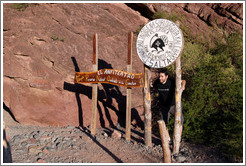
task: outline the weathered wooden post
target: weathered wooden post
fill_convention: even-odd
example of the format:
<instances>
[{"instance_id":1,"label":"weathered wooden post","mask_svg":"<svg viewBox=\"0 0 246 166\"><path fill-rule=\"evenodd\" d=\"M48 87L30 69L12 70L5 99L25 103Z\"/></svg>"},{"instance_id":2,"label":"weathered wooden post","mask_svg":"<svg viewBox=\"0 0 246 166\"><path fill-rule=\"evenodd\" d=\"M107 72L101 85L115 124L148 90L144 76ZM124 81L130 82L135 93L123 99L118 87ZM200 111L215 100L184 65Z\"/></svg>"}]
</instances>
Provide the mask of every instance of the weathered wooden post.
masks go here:
<instances>
[{"instance_id":1,"label":"weathered wooden post","mask_svg":"<svg viewBox=\"0 0 246 166\"><path fill-rule=\"evenodd\" d=\"M131 137L131 91L132 91L130 87L128 87L127 90L127 95L126 112L126 140L130 141ZM133 33L131 32L129 32L128 37L128 47L127 64L127 72L132 73L132 49L133 37Z\"/></svg>"},{"instance_id":2,"label":"weathered wooden post","mask_svg":"<svg viewBox=\"0 0 246 166\"><path fill-rule=\"evenodd\" d=\"M181 138L181 132L182 128L181 119L181 95L182 91L181 86L181 66L180 57L178 57L175 64L176 82L175 99L175 121L174 126L173 143L174 144L173 153L175 154L179 153L179 150Z\"/></svg>"},{"instance_id":3,"label":"weathered wooden post","mask_svg":"<svg viewBox=\"0 0 246 166\"><path fill-rule=\"evenodd\" d=\"M168 141L168 135L169 137L168 131L166 127L165 122L162 120L158 120L159 129L161 138L162 146L163 149L164 163L171 163L171 154Z\"/></svg>"},{"instance_id":4,"label":"weathered wooden post","mask_svg":"<svg viewBox=\"0 0 246 166\"><path fill-rule=\"evenodd\" d=\"M91 134L94 135L96 134L96 127L97 111L97 103L98 89L98 85L97 83L93 83L92 86L92 110L91 127ZM94 34L93 37L93 71L97 71L98 69L98 38L97 34Z\"/></svg>"},{"instance_id":5,"label":"weathered wooden post","mask_svg":"<svg viewBox=\"0 0 246 166\"><path fill-rule=\"evenodd\" d=\"M173 149L173 153L175 154L179 153L180 144L182 131L181 116L182 111L181 104L181 97L182 93L181 82L182 81L181 78L182 71L181 68L181 57L182 56L179 56L176 61L175 64L176 81L175 98L175 121L174 126L173 143L174 147ZM176 22L177 26L179 26L179 24L180 23ZM182 52L181 50L180 55L181 55L181 51Z\"/></svg>"},{"instance_id":6,"label":"weathered wooden post","mask_svg":"<svg viewBox=\"0 0 246 166\"><path fill-rule=\"evenodd\" d=\"M144 98L144 115L145 113L144 120L144 124L145 130L144 128L145 145L151 147L152 145L152 129L151 122L152 118L151 107L151 98L150 89L151 73L150 69L146 66L144 65Z\"/></svg>"}]
</instances>

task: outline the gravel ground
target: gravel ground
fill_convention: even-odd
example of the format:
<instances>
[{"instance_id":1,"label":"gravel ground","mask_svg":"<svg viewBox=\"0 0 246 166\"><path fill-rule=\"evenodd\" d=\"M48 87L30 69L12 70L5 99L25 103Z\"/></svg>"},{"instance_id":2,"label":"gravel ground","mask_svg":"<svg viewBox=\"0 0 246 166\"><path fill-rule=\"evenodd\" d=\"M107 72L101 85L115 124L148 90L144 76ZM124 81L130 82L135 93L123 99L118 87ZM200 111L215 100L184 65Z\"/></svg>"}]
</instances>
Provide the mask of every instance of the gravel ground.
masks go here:
<instances>
[{"instance_id":1,"label":"gravel ground","mask_svg":"<svg viewBox=\"0 0 246 166\"><path fill-rule=\"evenodd\" d=\"M72 126L60 127L43 127L22 125L12 120L12 119L4 110L4 119L6 126L6 133L8 141L10 145L11 154L13 163L161 163L164 161L162 148L160 139L154 136L152 137L153 147L148 147L144 145L143 130L132 129L131 141L125 141L124 128L120 127L112 129L113 128L98 128L95 136L91 136L89 128L84 128ZM221 156L218 151L210 147L192 144L182 141L181 144L179 156L172 156L172 163L226 163L230 162Z\"/></svg>"}]
</instances>

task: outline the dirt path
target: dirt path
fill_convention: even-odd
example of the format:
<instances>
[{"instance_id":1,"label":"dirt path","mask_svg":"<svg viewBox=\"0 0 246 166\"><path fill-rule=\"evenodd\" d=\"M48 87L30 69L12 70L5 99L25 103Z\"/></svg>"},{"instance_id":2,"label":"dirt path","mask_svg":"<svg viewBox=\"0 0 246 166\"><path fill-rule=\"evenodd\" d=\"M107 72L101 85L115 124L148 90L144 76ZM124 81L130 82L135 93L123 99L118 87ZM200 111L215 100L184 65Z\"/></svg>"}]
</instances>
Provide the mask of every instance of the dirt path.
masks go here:
<instances>
[{"instance_id":1,"label":"dirt path","mask_svg":"<svg viewBox=\"0 0 246 166\"><path fill-rule=\"evenodd\" d=\"M132 130L131 142L126 141L124 138L124 128L119 127L115 129L109 128L101 128L97 130L97 134L94 136L91 135L88 129L73 126L61 127L48 127L26 126L13 121L9 114L4 111L4 119L6 126L6 132L10 144L13 163L90 163L163 163L163 154L160 139L154 136L153 137L153 147L146 147L143 143L143 130ZM196 146L182 141L180 151L180 156L176 157L172 156L172 162L179 163L183 162L184 163L213 163L222 162L220 163L228 162L222 157L217 155L217 153L213 149L201 146Z\"/></svg>"}]
</instances>

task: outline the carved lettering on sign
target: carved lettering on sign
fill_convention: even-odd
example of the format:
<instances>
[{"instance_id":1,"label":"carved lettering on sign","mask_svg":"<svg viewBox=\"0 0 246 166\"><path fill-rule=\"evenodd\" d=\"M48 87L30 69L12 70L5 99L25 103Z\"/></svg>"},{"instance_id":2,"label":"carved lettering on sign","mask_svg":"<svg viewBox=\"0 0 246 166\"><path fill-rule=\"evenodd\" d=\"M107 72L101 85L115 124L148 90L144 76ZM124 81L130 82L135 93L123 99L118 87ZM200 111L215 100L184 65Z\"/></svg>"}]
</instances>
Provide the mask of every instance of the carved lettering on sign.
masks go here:
<instances>
[{"instance_id":1,"label":"carved lettering on sign","mask_svg":"<svg viewBox=\"0 0 246 166\"><path fill-rule=\"evenodd\" d=\"M143 74L141 73L133 74L135 73L130 73L118 70L112 69L101 69L101 70L94 72L76 72L74 82L77 83L107 83L119 86L130 87L143 87Z\"/></svg>"},{"instance_id":2,"label":"carved lettering on sign","mask_svg":"<svg viewBox=\"0 0 246 166\"><path fill-rule=\"evenodd\" d=\"M162 68L166 67L170 65L177 59L181 52L183 48L183 36L181 31L177 25L171 21L164 19L157 19L150 22L143 27L140 32L138 36L136 44L137 48L137 51L138 55L144 64L152 68Z\"/></svg>"}]
</instances>

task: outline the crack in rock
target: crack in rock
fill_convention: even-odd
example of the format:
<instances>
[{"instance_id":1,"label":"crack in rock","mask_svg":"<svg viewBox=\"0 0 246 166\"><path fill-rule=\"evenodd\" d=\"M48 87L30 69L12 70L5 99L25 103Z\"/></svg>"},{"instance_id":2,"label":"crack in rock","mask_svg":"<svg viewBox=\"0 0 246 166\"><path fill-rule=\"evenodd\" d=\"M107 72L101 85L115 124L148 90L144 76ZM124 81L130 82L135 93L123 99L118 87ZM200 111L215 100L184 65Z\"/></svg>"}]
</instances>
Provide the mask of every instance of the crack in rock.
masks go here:
<instances>
[{"instance_id":1,"label":"crack in rock","mask_svg":"<svg viewBox=\"0 0 246 166\"><path fill-rule=\"evenodd\" d=\"M14 55L19 56L29 57L29 55L22 53L14 53Z\"/></svg>"},{"instance_id":2,"label":"crack in rock","mask_svg":"<svg viewBox=\"0 0 246 166\"><path fill-rule=\"evenodd\" d=\"M70 29L62 24L60 21L52 17L53 20L55 21L61 26L65 28L69 31L77 35L81 35L83 33L77 32L75 32Z\"/></svg>"},{"instance_id":3,"label":"crack in rock","mask_svg":"<svg viewBox=\"0 0 246 166\"><path fill-rule=\"evenodd\" d=\"M18 79L20 79L26 81L29 79L20 77L13 76L6 75L2 76L4 77L15 80Z\"/></svg>"}]
</instances>

